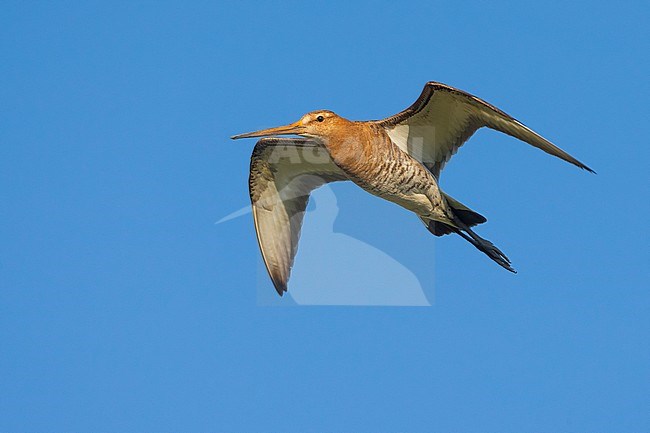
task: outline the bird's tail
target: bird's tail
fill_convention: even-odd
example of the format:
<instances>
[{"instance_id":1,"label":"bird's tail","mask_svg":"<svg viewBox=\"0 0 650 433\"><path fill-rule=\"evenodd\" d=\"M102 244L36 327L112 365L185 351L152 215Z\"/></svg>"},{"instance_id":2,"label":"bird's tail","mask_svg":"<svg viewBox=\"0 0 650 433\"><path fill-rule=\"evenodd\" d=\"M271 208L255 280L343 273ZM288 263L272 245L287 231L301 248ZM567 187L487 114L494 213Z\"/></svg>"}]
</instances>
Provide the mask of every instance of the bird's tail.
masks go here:
<instances>
[{"instance_id":1,"label":"bird's tail","mask_svg":"<svg viewBox=\"0 0 650 433\"><path fill-rule=\"evenodd\" d=\"M456 217L465 225L468 227L472 227L479 224L485 223L487 220L484 216L472 210L468 207L447 194L443 193L444 198ZM420 217L430 232L436 236L441 236L455 232L455 228L450 225L434 220L430 220Z\"/></svg>"},{"instance_id":2,"label":"bird's tail","mask_svg":"<svg viewBox=\"0 0 650 433\"><path fill-rule=\"evenodd\" d=\"M443 222L421 218L430 232L438 237L450 233L456 233L462 237L501 266L511 272L516 273L516 271L512 268L511 263L507 256L491 242L482 238L472 231L470 227L482 223L486 221L485 217L475 212L449 196L444 195L454 215L454 221Z\"/></svg>"}]
</instances>

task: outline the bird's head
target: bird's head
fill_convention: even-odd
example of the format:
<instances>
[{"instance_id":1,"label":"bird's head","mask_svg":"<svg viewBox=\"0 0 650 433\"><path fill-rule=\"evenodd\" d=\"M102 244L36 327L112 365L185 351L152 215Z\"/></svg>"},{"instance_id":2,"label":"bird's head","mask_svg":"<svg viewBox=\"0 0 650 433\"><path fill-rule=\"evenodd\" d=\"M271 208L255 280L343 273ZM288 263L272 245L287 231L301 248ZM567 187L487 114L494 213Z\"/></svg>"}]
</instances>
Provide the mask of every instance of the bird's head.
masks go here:
<instances>
[{"instance_id":1,"label":"bird's head","mask_svg":"<svg viewBox=\"0 0 650 433\"><path fill-rule=\"evenodd\" d=\"M236 135L230 138L234 139L271 136L282 135L298 135L313 138L326 139L338 126L347 121L333 112L326 110L318 110L306 114L298 121L288 125L272 128L265 129L253 132Z\"/></svg>"}]
</instances>

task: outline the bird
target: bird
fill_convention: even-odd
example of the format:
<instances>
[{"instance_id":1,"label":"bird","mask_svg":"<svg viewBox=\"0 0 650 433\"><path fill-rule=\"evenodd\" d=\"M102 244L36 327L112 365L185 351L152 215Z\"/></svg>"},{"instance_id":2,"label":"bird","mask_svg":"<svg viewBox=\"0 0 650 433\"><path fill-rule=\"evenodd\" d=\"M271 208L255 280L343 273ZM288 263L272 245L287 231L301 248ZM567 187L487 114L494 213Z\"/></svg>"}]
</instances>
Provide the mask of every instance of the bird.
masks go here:
<instances>
[{"instance_id":1,"label":"bird","mask_svg":"<svg viewBox=\"0 0 650 433\"><path fill-rule=\"evenodd\" d=\"M275 289L280 296L287 291L289 278L297 250L303 219L311 191L330 182L351 181L369 193L394 203L416 214L430 233L438 237L453 233L459 235L506 270L516 273L507 256L491 242L477 235L471 228L487 221L485 217L442 191L439 186L440 174L445 165L464 143L480 128L485 127L507 134L591 173L595 173L592 169L500 109L469 93L439 82L427 82L416 101L403 111L381 120L351 121L328 110L311 111L292 124L231 136L232 139L259 138L252 152L250 164L249 190L257 239L264 262Z\"/></svg>"}]
</instances>

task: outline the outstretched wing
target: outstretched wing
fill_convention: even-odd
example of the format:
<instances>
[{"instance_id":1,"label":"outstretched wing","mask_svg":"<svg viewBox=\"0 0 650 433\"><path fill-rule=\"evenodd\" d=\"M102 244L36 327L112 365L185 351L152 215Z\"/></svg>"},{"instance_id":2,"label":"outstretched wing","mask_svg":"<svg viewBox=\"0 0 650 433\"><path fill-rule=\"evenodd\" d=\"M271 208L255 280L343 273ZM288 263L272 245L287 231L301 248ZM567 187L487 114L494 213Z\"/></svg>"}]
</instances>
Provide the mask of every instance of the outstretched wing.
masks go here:
<instances>
[{"instance_id":1,"label":"outstretched wing","mask_svg":"<svg viewBox=\"0 0 650 433\"><path fill-rule=\"evenodd\" d=\"M413 105L401 112L377 123L384 127L395 144L425 165L437 178L444 165L459 148L481 127L487 127L505 133L586 170L593 172L590 168L501 110L470 94L441 83L429 82L425 86L420 96Z\"/></svg>"},{"instance_id":2,"label":"outstretched wing","mask_svg":"<svg viewBox=\"0 0 650 433\"><path fill-rule=\"evenodd\" d=\"M328 153L314 141L306 139L278 138L263 138L257 142L251 157L249 188L258 243L267 269L277 291L281 296L287 289L287 285L296 252L303 219L310 192L326 183L348 179L346 175L333 163Z\"/></svg>"}]
</instances>

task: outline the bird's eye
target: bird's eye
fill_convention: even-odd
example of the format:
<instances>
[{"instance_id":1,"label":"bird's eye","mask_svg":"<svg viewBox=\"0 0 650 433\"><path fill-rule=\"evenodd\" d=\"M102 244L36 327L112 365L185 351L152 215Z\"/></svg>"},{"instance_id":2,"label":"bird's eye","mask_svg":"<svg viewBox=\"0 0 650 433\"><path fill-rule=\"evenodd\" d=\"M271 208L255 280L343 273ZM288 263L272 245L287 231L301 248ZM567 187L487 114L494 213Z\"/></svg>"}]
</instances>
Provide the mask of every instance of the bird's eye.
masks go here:
<instances>
[{"instance_id":1,"label":"bird's eye","mask_svg":"<svg viewBox=\"0 0 650 433\"><path fill-rule=\"evenodd\" d=\"M322 115L320 115L315 119L319 122L323 122L324 118Z\"/></svg>"}]
</instances>

